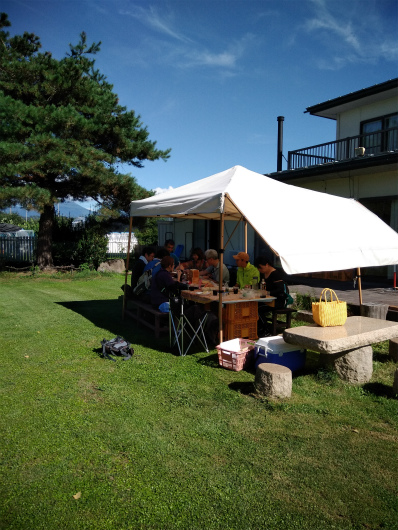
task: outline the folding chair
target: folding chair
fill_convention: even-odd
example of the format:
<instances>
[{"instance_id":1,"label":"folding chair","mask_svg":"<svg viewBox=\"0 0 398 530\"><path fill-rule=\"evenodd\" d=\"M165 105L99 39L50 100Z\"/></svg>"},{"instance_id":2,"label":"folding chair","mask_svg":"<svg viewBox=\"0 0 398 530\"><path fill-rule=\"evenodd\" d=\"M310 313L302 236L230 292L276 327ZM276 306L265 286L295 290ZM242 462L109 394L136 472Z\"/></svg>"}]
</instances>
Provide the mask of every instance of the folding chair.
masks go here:
<instances>
[{"instance_id":1,"label":"folding chair","mask_svg":"<svg viewBox=\"0 0 398 530\"><path fill-rule=\"evenodd\" d=\"M204 329L207 318L207 312L205 312L199 319L196 329L184 313L184 298L176 297L172 297L170 301L169 321L170 321L169 329L170 341L170 347L173 348L176 344L180 355L185 357L196 338L199 341L207 353L209 352L205 336ZM188 347L184 348L185 344L185 340L189 341Z\"/></svg>"}]
</instances>

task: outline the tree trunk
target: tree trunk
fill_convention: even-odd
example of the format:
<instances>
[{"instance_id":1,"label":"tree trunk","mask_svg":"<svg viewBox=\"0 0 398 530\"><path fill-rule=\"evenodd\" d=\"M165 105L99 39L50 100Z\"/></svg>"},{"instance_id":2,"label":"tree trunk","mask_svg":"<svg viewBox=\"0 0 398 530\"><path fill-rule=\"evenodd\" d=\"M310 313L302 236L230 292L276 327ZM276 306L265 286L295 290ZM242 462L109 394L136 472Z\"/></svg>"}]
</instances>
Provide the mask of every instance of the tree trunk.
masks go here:
<instances>
[{"instance_id":1,"label":"tree trunk","mask_svg":"<svg viewBox=\"0 0 398 530\"><path fill-rule=\"evenodd\" d=\"M40 216L37 249L37 264L41 269L53 267L52 248L52 236L54 221L54 206L45 206L43 211Z\"/></svg>"}]
</instances>

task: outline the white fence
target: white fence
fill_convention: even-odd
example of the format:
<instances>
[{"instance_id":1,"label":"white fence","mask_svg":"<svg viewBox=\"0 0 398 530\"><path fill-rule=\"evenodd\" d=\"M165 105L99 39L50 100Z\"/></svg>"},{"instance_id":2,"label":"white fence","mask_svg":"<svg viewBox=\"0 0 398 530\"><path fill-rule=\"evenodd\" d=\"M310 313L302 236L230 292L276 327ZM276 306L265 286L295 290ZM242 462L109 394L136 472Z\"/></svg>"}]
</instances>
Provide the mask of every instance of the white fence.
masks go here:
<instances>
[{"instance_id":1,"label":"white fence","mask_svg":"<svg viewBox=\"0 0 398 530\"><path fill-rule=\"evenodd\" d=\"M117 255L121 257L123 255L127 255L128 241L128 233L119 233L116 232L108 234L107 233L108 243L107 253L113 256ZM138 242L136 238L132 232L131 239L130 251L132 251Z\"/></svg>"}]
</instances>

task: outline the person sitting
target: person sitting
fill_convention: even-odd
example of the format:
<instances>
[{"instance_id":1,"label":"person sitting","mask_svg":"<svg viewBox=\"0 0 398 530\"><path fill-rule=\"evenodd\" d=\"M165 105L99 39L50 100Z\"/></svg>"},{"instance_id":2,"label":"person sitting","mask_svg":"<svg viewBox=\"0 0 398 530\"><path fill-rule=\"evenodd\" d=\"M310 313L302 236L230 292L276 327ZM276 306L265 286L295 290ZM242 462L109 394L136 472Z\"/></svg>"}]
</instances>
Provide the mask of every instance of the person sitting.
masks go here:
<instances>
[{"instance_id":1,"label":"person sitting","mask_svg":"<svg viewBox=\"0 0 398 530\"><path fill-rule=\"evenodd\" d=\"M152 247L143 247L141 255L135 263L131 272L131 287L134 289L138 282L139 277L141 276L144 271L146 265L151 261L152 261L155 256L155 249Z\"/></svg>"},{"instance_id":2,"label":"person sitting","mask_svg":"<svg viewBox=\"0 0 398 530\"><path fill-rule=\"evenodd\" d=\"M164 248L159 248L156 252L154 259L145 265L144 272L151 270L151 274L152 280L156 275L159 271L161 267L160 265L161 261L162 258L169 255L169 252Z\"/></svg>"},{"instance_id":3,"label":"person sitting","mask_svg":"<svg viewBox=\"0 0 398 530\"><path fill-rule=\"evenodd\" d=\"M198 247L192 250L189 261L181 263L181 269L195 269L201 271L205 270L207 266L206 265L206 261L204 252Z\"/></svg>"},{"instance_id":4,"label":"person sitting","mask_svg":"<svg viewBox=\"0 0 398 530\"><path fill-rule=\"evenodd\" d=\"M205 256L207 263L207 268L203 271L198 274L205 278L209 278L218 284L220 277L220 262L217 251L213 249L209 249L205 251ZM222 279L223 284L225 283L229 283L229 271L225 264L223 264Z\"/></svg>"},{"instance_id":5,"label":"person sitting","mask_svg":"<svg viewBox=\"0 0 398 530\"><path fill-rule=\"evenodd\" d=\"M155 249L150 246L144 246L142 254L136 262L133 267L131 277L131 287L134 289L137 285L139 279L143 273L145 267L148 263L152 261L155 255Z\"/></svg>"},{"instance_id":6,"label":"person sitting","mask_svg":"<svg viewBox=\"0 0 398 530\"><path fill-rule=\"evenodd\" d=\"M169 304L169 300L170 294L177 294L181 290L185 290L189 287L187 285L173 279L172 277L172 273L174 269L174 259L170 256L164 256L161 261L159 272L155 276L152 280L150 292L151 305L163 312L169 312L170 307ZM178 272L178 281L180 273Z\"/></svg>"},{"instance_id":7,"label":"person sitting","mask_svg":"<svg viewBox=\"0 0 398 530\"><path fill-rule=\"evenodd\" d=\"M175 267L177 267L180 263L180 261L176 254L174 252L175 244L174 240L170 239L169 239L165 241L165 243L164 248L168 251L170 256L173 257Z\"/></svg>"},{"instance_id":8,"label":"person sitting","mask_svg":"<svg viewBox=\"0 0 398 530\"><path fill-rule=\"evenodd\" d=\"M266 282L266 289L270 294L270 296L276 297L274 308L279 309L285 307L288 290L282 273L271 265L271 260L265 256L261 256L256 260L256 264L261 274L263 275ZM272 308L264 304L260 304L258 310L259 314L258 327L258 335L264 337L272 335L272 329L271 324L267 323L267 319Z\"/></svg>"},{"instance_id":9,"label":"person sitting","mask_svg":"<svg viewBox=\"0 0 398 530\"><path fill-rule=\"evenodd\" d=\"M252 286L256 277L258 284L260 279L260 274L258 269L253 265L249 261L249 254L245 252L239 252L238 254L233 256L236 262L237 268L238 266L236 284L239 288L243 289L247 286Z\"/></svg>"},{"instance_id":10,"label":"person sitting","mask_svg":"<svg viewBox=\"0 0 398 530\"><path fill-rule=\"evenodd\" d=\"M288 289L286 287L286 282L283 273L273 267L270 262L271 260L265 256L261 256L256 260L256 264L261 275L263 275L266 282L266 289L270 294L270 296L276 297L275 303L274 307L278 309L285 307Z\"/></svg>"}]
</instances>

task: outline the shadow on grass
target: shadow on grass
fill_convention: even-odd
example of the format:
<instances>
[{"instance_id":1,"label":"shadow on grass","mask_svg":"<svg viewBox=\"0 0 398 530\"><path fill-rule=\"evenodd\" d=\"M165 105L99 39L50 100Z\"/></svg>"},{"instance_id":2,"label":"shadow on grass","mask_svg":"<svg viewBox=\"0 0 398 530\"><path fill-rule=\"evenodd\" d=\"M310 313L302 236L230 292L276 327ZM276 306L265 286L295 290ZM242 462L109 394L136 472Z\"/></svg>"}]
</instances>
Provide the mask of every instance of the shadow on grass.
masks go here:
<instances>
[{"instance_id":1,"label":"shadow on grass","mask_svg":"<svg viewBox=\"0 0 398 530\"><path fill-rule=\"evenodd\" d=\"M363 390L368 393L376 396L383 397L389 399L393 399L394 397L393 393L392 386L391 387L382 383L374 382L376 383L367 383L363 385Z\"/></svg>"},{"instance_id":2,"label":"shadow on grass","mask_svg":"<svg viewBox=\"0 0 398 530\"><path fill-rule=\"evenodd\" d=\"M390 362L391 359L390 358L388 353L381 351L379 351L375 348L373 348L373 361L376 361L381 363L385 363Z\"/></svg>"},{"instance_id":3,"label":"shadow on grass","mask_svg":"<svg viewBox=\"0 0 398 530\"><path fill-rule=\"evenodd\" d=\"M168 336L163 337L156 339L153 333L148 331L128 317L122 318L122 301L119 299L109 300L70 301L66 302L55 302L68 309L77 313L91 322L97 327L104 329L103 334L108 334L101 338L111 339L117 336L121 336L131 343L132 345L137 344L161 351L170 352Z\"/></svg>"},{"instance_id":4,"label":"shadow on grass","mask_svg":"<svg viewBox=\"0 0 398 530\"><path fill-rule=\"evenodd\" d=\"M205 366L209 367L213 367L215 368L219 366L218 361L218 354L216 353L210 353L208 356L199 358L197 362L202 365Z\"/></svg>"},{"instance_id":5,"label":"shadow on grass","mask_svg":"<svg viewBox=\"0 0 398 530\"><path fill-rule=\"evenodd\" d=\"M233 382L228 385L230 389L244 395L251 395L255 394L255 391L254 382Z\"/></svg>"}]
</instances>

